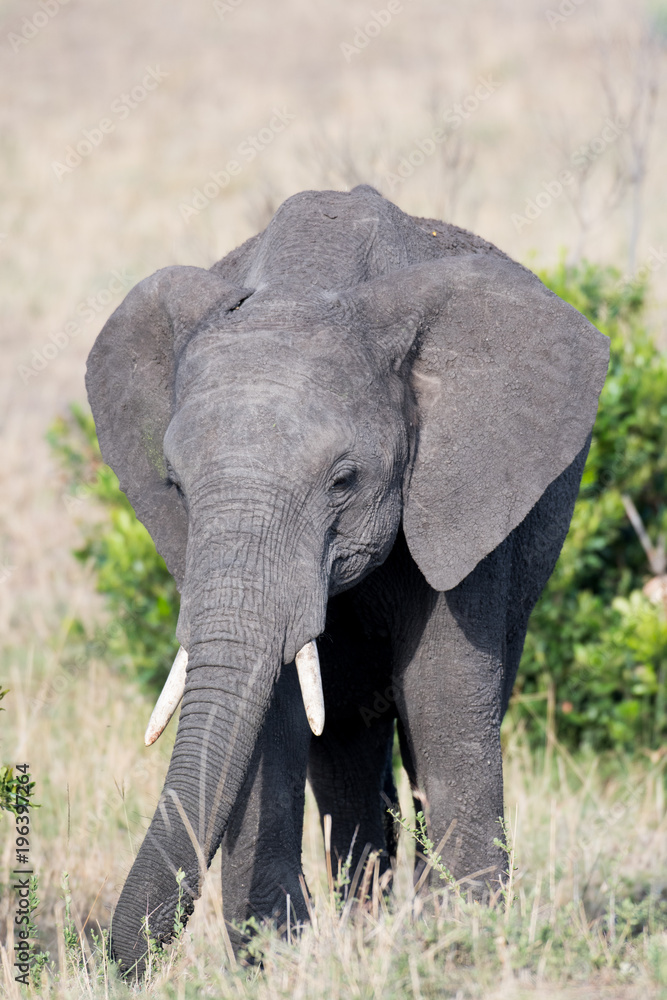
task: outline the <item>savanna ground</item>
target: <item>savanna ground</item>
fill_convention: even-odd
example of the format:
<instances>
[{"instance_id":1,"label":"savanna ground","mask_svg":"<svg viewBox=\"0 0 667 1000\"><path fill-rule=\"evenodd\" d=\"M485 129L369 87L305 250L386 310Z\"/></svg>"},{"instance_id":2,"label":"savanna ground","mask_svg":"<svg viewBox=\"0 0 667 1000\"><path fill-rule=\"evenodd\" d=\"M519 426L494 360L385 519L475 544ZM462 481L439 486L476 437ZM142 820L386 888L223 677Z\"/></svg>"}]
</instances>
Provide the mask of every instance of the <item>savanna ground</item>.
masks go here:
<instances>
[{"instance_id":1,"label":"savanna ground","mask_svg":"<svg viewBox=\"0 0 667 1000\"><path fill-rule=\"evenodd\" d=\"M78 538L77 518L96 516L92 503L67 504L65 487L44 440L46 428L71 400L82 401L85 358L101 325L132 283L167 263L208 265L261 227L284 198L301 189L372 183L409 212L445 218L482 234L522 261L549 264L565 252L615 264L629 274L651 267L652 327L663 344L667 335L667 219L661 196L667 161L664 80L666 9L628 1L561 3L532 0L407 0L375 37L356 34L384 4L243 0L233 4L72 0L28 27L40 5L16 0L0 3L2 68L0 229L2 461L0 465L0 687L11 689L1 714L0 761L29 763L36 783L30 856L41 885L36 923L62 979L43 980L42 992L57 996L124 994L99 957L77 965L79 933L108 925L112 907L157 799L169 752L169 734L148 752L141 745L150 702L104 658L104 641L86 670L73 676L62 667L69 621L76 618L108 628L90 574L69 555ZM337 908L328 889L318 826L309 805L303 851L317 919L297 944L262 939L263 964L229 970L215 875L175 954L157 963L147 990L164 996L560 996L651 997L667 992L667 939L660 901L667 879L664 753L573 758L546 732L542 751L530 755L522 732L506 727L506 815L515 851L512 889L490 910L479 910L450 890L447 898L414 899L410 877L410 837L404 837L393 902L385 903L370 881L366 908ZM11 967L14 818L1 814L0 937L4 948L1 990L19 996ZM68 172L52 166L106 117L114 127ZM196 196L233 157L243 166L222 191ZM141 83L150 67L158 84L130 109L123 95ZM238 150L246 137L263 135L252 163ZM287 126L269 138L265 131L277 107ZM448 135L431 156L426 140L437 126ZM424 163L397 172L422 145ZM67 917L63 873L68 871L71 900ZM454 109L468 98L466 119Z\"/></svg>"}]
</instances>

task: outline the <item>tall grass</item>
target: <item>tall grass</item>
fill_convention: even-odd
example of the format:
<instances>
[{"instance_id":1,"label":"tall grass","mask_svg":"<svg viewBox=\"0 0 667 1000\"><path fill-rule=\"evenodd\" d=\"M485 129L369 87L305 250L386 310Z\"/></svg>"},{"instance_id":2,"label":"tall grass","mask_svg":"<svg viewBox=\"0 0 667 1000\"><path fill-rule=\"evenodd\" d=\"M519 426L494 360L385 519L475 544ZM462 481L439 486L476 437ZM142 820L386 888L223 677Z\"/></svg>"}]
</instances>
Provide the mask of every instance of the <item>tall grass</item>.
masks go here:
<instances>
[{"instance_id":1,"label":"tall grass","mask_svg":"<svg viewBox=\"0 0 667 1000\"><path fill-rule=\"evenodd\" d=\"M209 872L203 897L177 944L151 958L150 976L138 991L158 997L420 997L571 996L656 997L667 994L667 814L665 800L667 754L572 757L559 741L550 714L543 751L531 754L521 728L505 729L507 827L512 848L506 884L489 908L472 903L459 888L413 891L414 840L403 833L391 895L383 895L372 861L359 880L365 901L348 899L336 889L336 858L333 862L333 894L328 880L318 820L312 798L308 797L304 839L304 868L313 899L313 920L300 934L290 921L289 936L264 927L251 941L251 954L230 959L220 914L218 869ZM41 807L33 812L32 860L39 879L41 904L35 915L42 950L49 952L39 983L30 988L30 995L62 998L133 996L138 987L121 982L108 962L103 930L159 795L175 727L173 723L161 742L146 751L140 738L151 706L139 689L98 660L71 678L61 669L57 653L27 657L10 671L7 720L18 759L27 758L38 781L34 794ZM0 926L3 930L1 990L10 999L22 996L12 969L12 894L5 885L0 906ZM13 866L12 825L3 817L2 878ZM408 817L410 793L401 772L401 802Z\"/></svg>"}]
</instances>

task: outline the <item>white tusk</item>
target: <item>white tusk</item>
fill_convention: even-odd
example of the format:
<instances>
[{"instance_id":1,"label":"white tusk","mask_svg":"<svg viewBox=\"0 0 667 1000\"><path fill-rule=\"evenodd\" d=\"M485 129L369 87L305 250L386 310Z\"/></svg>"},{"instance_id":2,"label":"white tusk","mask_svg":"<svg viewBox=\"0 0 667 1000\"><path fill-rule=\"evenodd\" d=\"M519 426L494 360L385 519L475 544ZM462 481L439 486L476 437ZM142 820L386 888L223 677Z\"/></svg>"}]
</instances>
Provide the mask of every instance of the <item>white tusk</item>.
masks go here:
<instances>
[{"instance_id":1,"label":"white tusk","mask_svg":"<svg viewBox=\"0 0 667 1000\"><path fill-rule=\"evenodd\" d=\"M305 645L297 654L295 660L304 704L310 728L315 735L321 735L324 727L325 714L319 660L316 644L314 640ZM151 716L145 735L145 746L150 746L159 738L173 715L182 698L185 687L188 653L184 648L180 647L164 687Z\"/></svg>"},{"instance_id":2,"label":"white tusk","mask_svg":"<svg viewBox=\"0 0 667 1000\"><path fill-rule=\"evenodd\" d=\"M314 735L319 736L323 731L325 719L325 712L319 658L316 644L314 639L305 645L297 654L295 660L305 709L310 727Z\"/></svg>"},{"instance_id":3,"label":"white tusk","mask_svg":"<svg viewBox=\"0 0 667 1000\"><path fill-rule=\"evenodd\" d=\"M145 746L150 746L157 740L166 727L177 708L183 696L186 680L186 669L188 661L188 652L180 646L169 674L152 714L145 735Z\"/></svg>"}]
</instances>

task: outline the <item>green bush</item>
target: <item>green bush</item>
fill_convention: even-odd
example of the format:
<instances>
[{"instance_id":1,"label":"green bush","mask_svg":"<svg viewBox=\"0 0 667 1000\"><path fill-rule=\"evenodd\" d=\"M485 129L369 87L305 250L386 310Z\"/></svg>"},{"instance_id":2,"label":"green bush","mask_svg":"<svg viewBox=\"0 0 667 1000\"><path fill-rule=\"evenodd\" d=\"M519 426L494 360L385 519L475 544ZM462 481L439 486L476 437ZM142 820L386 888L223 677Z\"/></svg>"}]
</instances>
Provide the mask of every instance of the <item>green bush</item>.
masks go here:
<instances>
[{"instance_id":1,"label":"green bush","mask_svg":"<svg viewBox=\"0 0 667 1000\"><path fill-rule=\"evenodd\" d=\"M12 812L16 812L16 796L18 784L13 772L13 768L5 765L0 765L0 811L4 810ZM0 688L0 702L9 692ZM0 706L0 712L5 710Z\"/></svg>"},{"instance_id":2,"label":"green bush","mask_svg":"<svg viewBox=\"0 0 667 1000\"><path fill-rule=\"evenodd\" d=\"M534 719L546 717L546 699L538 700L549 688L555 689L558 733L571 747L586 743L598 749L658 746L666 738L667 626L664 610L650 603L640 590L650 575L643 550L624 512L622 493L630 495L652 536L667 530L667 357L658 351L642 325L644 288L621 282L619 271L586 263L574 268L563 263L540 276L549 287L591 319L611 340L611 361L580 493L568 537L554 573L533 614L516 687L513 715L524 718L536 740L543 740L543 729ZM89 496L102 504L107 514L98 525L83 522L84 543L75 555L95 568L98 589L106 596L113 622L104 639L109 658L152 686L162 684L174 654L178 599L176 588L144 527L138 523L111 470L101 462L92 417L73 406L69 418L58 420L49 437L68 474L75 504Z\"/></svg>"},{"instance_id":3,"label":"green bush","mask_svg":"<svg viewBox=\"0 0 667 1000\"><path fill-rule=\"evenodd\" d=\"M555 684L558 735L571 745L586 743L596 748L658 746L666 737L665 698L667 663L667 626L664 609L653 605L640 591L650 574L646 556L625 512L621 494L629 494L653 538L667 528L667 357L658 351L641 323L644 306L644 288L621 282L617 270L587 263L573 268L562 263L539 277L562 298L572 303L611 339L611 363L601 398L593 439L568 537L555 570L531 618L516 688L517 695L538 693ZM515 713L528 711L515 698Z\"/></svg>"},{"instance_id":4,"label":"green bush","mask_svg":"<svg viewBox=\"0 0 667 1000\"><path fill-rule=\"evenodd\" d=\"M128 500L119 488L116 474L102 462L92 414L73 404L67 418L59 418L49 431L48 438L68 478L68 507L75 516L91 501L101 505L104 516L102 521L80 518L84 544L73 553L82 562L92 565L95 573L97 590L105 596L111 620L90 636L79 622L72 623L70 646L84 641L89 652L101 654L107 661L127 670L144 684L153 688L162 688L178 648L175 632L180 602L176 586L145 527L138 521Z\"/></svg>"}]
</instances>

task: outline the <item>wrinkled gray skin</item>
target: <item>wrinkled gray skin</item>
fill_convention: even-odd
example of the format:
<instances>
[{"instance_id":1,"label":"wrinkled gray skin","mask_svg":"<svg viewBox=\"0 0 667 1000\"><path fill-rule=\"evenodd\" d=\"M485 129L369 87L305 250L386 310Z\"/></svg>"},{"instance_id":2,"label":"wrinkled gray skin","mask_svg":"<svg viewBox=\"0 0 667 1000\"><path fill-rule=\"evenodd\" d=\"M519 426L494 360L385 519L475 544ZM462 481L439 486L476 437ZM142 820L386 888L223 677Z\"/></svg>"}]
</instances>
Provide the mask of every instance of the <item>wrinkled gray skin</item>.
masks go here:
<instances>
[{"instance_id":1,"label":"wrinkled gray skin","mask_svg":"<svg viewBox=\"0 0 667 1000\"><path fill-rule=\"evenodd\" d=\"M306 191L285 201L265 231L209 269L168 267L137 285L108 321L89 357L87 384L103 453L174 575L183 598L177 636L189 654L187 681L174 749L159 806L121 894L112 922L113 951L125 969L143 967L142 918L148 915L151 934L165 941L171 936L180 867L188 911L199 894L203 872L221 843L224 910L228 921L255 914L285 922L288 892L294 920L307 918L299 877L305 778L308 774L322 814L332 814L334 852L345 858L356 830L353 867L367 843L391 856L395 845L385 806L396 798L389 764L395 719L405 766L429 817L430 837L437 843L456 821L442 854L446 865L481 897L506 864L496 845L504 796L499 733L524 641L528 617L553 568L570 521L607 365L607 339L526 270L481 239L446 223L410 218L367 185L347 193ZM325 733L316 739L308 728L293 660L301 646L318 637L326 710Z\"/></svg>"}]
</instances>

